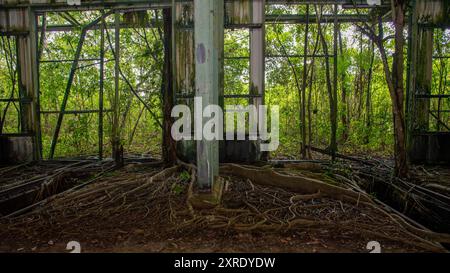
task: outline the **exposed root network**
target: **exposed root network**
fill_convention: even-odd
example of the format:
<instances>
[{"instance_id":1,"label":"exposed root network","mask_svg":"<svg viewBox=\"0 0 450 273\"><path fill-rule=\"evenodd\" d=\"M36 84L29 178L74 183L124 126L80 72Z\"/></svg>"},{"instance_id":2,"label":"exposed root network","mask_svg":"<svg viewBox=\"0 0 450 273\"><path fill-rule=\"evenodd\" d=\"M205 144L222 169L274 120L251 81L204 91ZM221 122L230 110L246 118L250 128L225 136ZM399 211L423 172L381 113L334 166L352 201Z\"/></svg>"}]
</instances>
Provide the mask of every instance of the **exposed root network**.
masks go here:
<instances>
[{"instance_id":1,"label":"exposed root network","mask_svg":"<svg viewBox=\"0 0 450 273\"><path fill-rule=\"evenodd\" d=\"M26 214L17 217L4 219L0 223L0 237L21 237L32 238L55 234L66 236L77 234L88 234L93 238L98 235L126 233L128 228L147 225L146 235L163 237L169 234L184 234L202 229L244 232L286 232L298 230L329 229L348 232L369 238L376 238L400 243L421 251L445 251L439 243L450 243L450 236L429 231L414 225L401 215L390 212L375 202L372 197L363 192L330 183L322 175L301 170L291 172L269 168L245 167L232 164L221 167L221 175L225 182L221 204L212 209L196 209L188 203L188 191L195 181L195 167L184 164L164 169L154 169L150 171L119 171L83 188L67 192Z\"/></svg>"}]
</instances>

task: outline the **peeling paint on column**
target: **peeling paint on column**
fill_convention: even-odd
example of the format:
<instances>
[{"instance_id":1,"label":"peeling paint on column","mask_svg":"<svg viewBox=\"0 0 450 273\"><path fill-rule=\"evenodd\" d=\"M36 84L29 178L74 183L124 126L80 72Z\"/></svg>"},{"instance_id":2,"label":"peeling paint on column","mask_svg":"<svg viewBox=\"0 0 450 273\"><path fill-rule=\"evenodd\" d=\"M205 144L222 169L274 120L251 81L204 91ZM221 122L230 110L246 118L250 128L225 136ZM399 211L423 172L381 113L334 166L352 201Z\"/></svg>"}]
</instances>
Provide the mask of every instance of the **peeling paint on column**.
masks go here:
<instances>
[{"instance_id":1,"label":"peeling paint on column","mask_svg":"<svg viewBox=\"0 0 450 273\"><path fill-rule=\"evenodd\" d=\"M194 51L194 33L193 24L194 26L193 17L193 3L175 3L175 23L174 27L175 39L174 43L175 49L175 85L175 94L185 96L194 94L195 90L195 74Z\"/></svg>"},{"instance_id":2,"label":"peeling paint on column","mask_svg":"<svg viewBox=\"0 0 450 273\"><path fill-rule=\"evenodd\" d=\"M173 30L174 36L173 40L174 72L174 93L176 98L179 98L174 103L181 104L186 104L193 112L194 108L194 100L190 98L185 98L195 94L195 64L194 25L194 9L193 2L187 3L176 2L175 4L173 12ZM196 145L194 141L181 141L177 143L177 153L179 157L187 160L189 156L195 154ZM192 119L192 129L194 124Z\"/></svg>"},{"instance_id":3,"label":"peeling paint on column","mask_svg":"<svg viewBox=\"0 0 450 273\"><path fill-rule=\"evenodd\" d=\"M196 56L197 62L201 64L205 63L206 59L206 56L205 47L203 43L202 43L198 45L196 52Z\"/></svg>"},{"instance_id":4,"label":"peeling paint on column","mask_svg":"<svg viewBox=\"0 0 450 273\"><path fill-rule=\"evenodd\" d=\"M450 12L450 5L448 1L440 0L417 0L416 7L418 14L418 23L425 24L438 24L449 23L448 15Z\"/></svg>"}]
</instances>

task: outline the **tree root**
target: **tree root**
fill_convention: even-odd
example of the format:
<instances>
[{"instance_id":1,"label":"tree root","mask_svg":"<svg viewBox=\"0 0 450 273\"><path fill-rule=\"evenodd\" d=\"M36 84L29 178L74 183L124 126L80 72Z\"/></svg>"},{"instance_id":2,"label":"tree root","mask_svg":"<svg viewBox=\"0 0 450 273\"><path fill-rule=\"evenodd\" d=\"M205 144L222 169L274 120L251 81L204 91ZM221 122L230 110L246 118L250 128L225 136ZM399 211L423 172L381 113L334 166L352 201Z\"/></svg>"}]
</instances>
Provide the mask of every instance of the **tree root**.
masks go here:
<instances>
[{"instance_id":1,"label":"tree root","mask_svg":"<svg viewBox=\"0 0 450 273\"><path fill-rule=\"evenodd\" d=\"M0 226L4 234L23 232L28 236L57 233L77 234L86 233L86 223L92 229L99 230L103 227L128 228L122 221L133 215L132 221L151 221L152 225L164 225L163 231L168 233L196 231L200 228L242 231L284 232L291 230L322 229L344 231L368 238L378 238L401 243L428 251L439 252L446 251L436 242L450 243L450 235L434 233L412 225L400 216L386 211L377 204L366 194L328 184L320 180L305 176L285 175L266 167L261 168L228 164L221 168L221 174L230 174L222 178L227 180L229 188L224 194L229 199L222 199L223 203L217 207L205 210L198 210L189 203L187 196L193 189L196 179L196 167L188 164L180 164L173 167L144 174L119 173L113 177L105 177L103 181L75 191L69 192L50 202L39 209L14 219L14 223L6 223ZM190 171L190 181L183 180L177 173L182 167ZM183 187L182 192L174 191L174 185ZM231 200L228 207L225 200Z\"/></svg>"},{"instance_id":2,"label":"tree root","mask_svg":"<svg viewBox=\"0 0 450 273\"><path fill-rule=\"evenodd\" d=\"M294 192L297 192L305 194L315 194L319 192L324 196L325 196L341 200L356 200L368 202L372 202L371 198L368 195L328 184L316 179L305 177L291 176L280 174L268 168L252 169L233 164L227 164L220 168L221 173L230 173L253 181L261 185L279 187L288 189Z\"/></svg>"},{"instance_id":3,"label":"tree root","mask_svg":"<svg viewBox=\"0 0 450 273\"><path fill-rule=\"evenodd\" d=\"M436 242L441 243L450 243L450 234L438 233L423 229L414 226L409 223L403 218L400 215L391 213L388 212L376 205L372 203L365 202L361 202L362 205L368 206L376 210L385 215L400 226L407 232L413 235L419 240L423 240L423 238Z\"/></svg>"},{"instance_id":4,"label":"tree root","mask_svg":"<svg viewBox=\"0 0 450 273\"><path fill-rule=\"evenodd\" d=\"M422 247L431 251L446 251L439 243L450 243L450 234L445 234L437 233L416 227L410 224L399 215L390 213L376 205L370 197L364 193L359 193L332 185L327 184L319 180L302 176L293 176L280 174L270 169L266 168L258 169L245 167L234 164L228 164L221 168L222 173L232 174L250 180L254 183L265 186L279 187L289 189L290 191L304 193L301 195L295 195L290 198L291 204L295 204L296 202L314 199L324 196L339 200L344 200L349 203L365 206L372 208L384 215L399 226L405 234L409 234L414 240L403 239L398 241ZM348 229L348 223L335 223L328 221L303 219L296 217L296 211L290 205L289 210L294 216L286 222L281 221L281 224L267 223L265 213L259 215L265 220L252 224L238 225L234 227L239 230L250 230L259 229L266 230L291 229L295 227L336 227ZM365 233L377 234L388 239L391 237L382 235L381 233L371 230L357 228ZM356 227L352 226L353 230Z\"/></svg>"}]
</instances>

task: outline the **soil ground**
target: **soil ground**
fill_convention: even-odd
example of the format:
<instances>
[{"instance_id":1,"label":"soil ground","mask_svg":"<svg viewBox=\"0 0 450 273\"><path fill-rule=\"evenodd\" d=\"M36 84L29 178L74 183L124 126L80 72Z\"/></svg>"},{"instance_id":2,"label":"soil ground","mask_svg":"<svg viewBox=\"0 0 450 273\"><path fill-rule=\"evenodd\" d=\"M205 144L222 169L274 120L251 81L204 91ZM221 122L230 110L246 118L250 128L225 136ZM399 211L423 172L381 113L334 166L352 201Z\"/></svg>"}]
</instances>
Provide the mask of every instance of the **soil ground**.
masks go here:
<instances>
[{"instance_id":1,"label":"soil ground","mask_svg":"<svg viewBox=\"0 0 450 273\"><path fill-rule=\"evenodd\" d=\"M0 220L0 252L69 252L65 247L70 240L80 242L82 252L244 252L367 252L371 252L366 247L370 241L380 242L382 252L427 252L430 251L406 240L397 240L402 233L393 226L388 227L391 223L380 223L380 230L386 225L385 237L360 231L355 221L355 229L337 226L301 227L294 229L240 231L230 227L212 228L205 224L191 225L181 228L173 228L173 223L167 220L175 212L181 212L186 208L186 193L189 182L185 180L185 172L178 172L158 185L158 190L165 184L168 199L161 195L157 201L147 201L156 190L152 187L135 196L124 197L121 204L112 203L103 214L100 199L104 203L110 202L116 192L101 191L89 202L96 211L92 213L92 208L85 208L81 201L75 201L83 192L92 194L113 185L118 189L141 180L146 181L162 169L131 165L103 177L85 189L67 196L61 196L49 203L45 209L8 220ZM224 195L223 207L229 209L241 208L252 202L259 202L262 208L269 208L278 201L287 203L292 193L274 188L261 188L258 194L272 196L271 199L263 199L253 194L249 187L255 187L250 182L232 178ZM312 200L312 205L321 205L321 209L308 211L304 216L331 219L356 219L361 222L384 221L375 211L351 207L334 200ZM285 210L276 215L284 220ZM311 206L311 203L303 203L300 208ZM187 220L181 217L177 220L180 224ZM207 219L215 215L206 215L203 219ZM135 189L134 183L130 188Z\"/></svg>"}]
</instances>

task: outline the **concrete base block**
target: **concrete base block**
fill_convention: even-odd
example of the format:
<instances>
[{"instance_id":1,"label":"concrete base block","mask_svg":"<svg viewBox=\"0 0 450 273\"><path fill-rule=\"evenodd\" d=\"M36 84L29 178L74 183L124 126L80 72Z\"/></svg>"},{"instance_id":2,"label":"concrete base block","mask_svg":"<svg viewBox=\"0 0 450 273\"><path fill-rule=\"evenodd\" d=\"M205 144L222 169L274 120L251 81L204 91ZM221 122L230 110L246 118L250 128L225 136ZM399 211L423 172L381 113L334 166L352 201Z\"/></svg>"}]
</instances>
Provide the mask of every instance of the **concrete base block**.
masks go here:
<instances>
[{"instance_id":1,"label":"concrete base block","mask_svg":"<svg viewBox=\"0 0 450 273\"><path fill-rule=\"evenodd\" d=\"M12 164L28 162L34 160L34 142L32 136L14 135L2 135L0 138L0 162L4 164Z\"/></svg>"},{"instance_id":2,"label":"concrete base block","mask_svg":"<svg viewBox=\"0 0 450 273\"><path fill-rule=\"evenodd\" d=\"M216 207L221 203L224 186L224 180L220 177L216 177L215 183L213 184L213 188L211 191L205 192L200 191L194 187L190 187L188 194L188 203L195 209L212 209Z\"/></svg>"},{"instance_id":3,"label":"concrete base block","mask_svg":"<svg viewBox=\"0 0 450 273\"><path fill-rule=\"evenodd\" d=\"M409 152L409 156L412 163L427 164L446 164L450 163L450 133L427 133L413 136L411 149Z\"/></svg>"}]
</instances>

